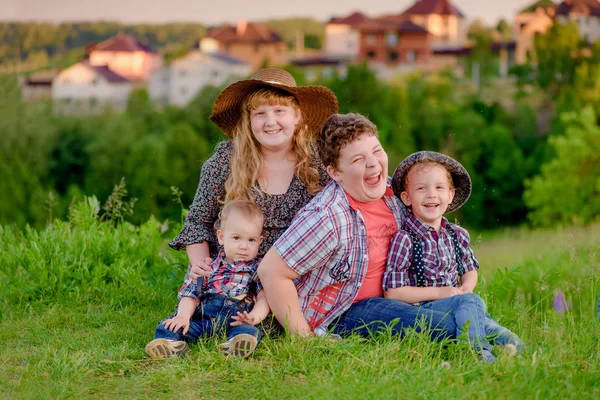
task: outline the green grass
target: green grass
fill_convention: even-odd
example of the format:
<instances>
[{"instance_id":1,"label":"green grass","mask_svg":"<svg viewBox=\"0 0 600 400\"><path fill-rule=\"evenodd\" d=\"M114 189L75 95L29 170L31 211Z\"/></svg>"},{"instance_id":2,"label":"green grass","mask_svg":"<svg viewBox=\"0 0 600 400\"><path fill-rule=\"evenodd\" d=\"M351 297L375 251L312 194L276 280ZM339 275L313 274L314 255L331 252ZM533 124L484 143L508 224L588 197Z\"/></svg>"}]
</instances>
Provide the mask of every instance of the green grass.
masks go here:
<instances>
[{"instance_id":1,"label":"green grass","mask_svg":"<svg viewBox=\"0 0 600 400\"><path fill-rule=\"evenodd\" d=\"M330 398L430 398L453 399L466 396L500 399L600 398L600 323L594 314L600 287L598 254L600 247L600 227L564 229L552 232L507 231L481 234L476 247L482 266L479 293L485 298L493 315L523 338L529 347L515 358L494 349L500 360L492 364L480 363L466 345L431 343L425 336L410 332L403 340L384 334L370 340L354 337L335 344L322 339L298 339L270 331L253 356L248 360L225 359L214 348L221 338L214 338L192 345L187 357L160 362L150 361L143 351L158 321L171 312L176 304L175 293L185 270L185 254L165 247L170 236L155 219L137 227L125 223L115 228L111 223L98 221L95 216L95 201L77 204L70 214L70 222L56 222L43 230L20 230L0 226L0 329L0 398L217 398ZM552 296L560 289L574 305L567 314L557 314L552 307Z\"/></svg>"}]
</instances>

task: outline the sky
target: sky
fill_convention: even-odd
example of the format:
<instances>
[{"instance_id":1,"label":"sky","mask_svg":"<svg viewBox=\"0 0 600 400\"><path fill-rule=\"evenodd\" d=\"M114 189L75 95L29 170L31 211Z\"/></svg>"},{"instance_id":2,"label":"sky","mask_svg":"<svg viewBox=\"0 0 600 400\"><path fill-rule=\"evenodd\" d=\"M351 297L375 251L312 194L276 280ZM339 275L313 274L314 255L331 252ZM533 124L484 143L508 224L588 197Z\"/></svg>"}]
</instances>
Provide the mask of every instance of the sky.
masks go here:
<instances>
[{"instance_id":1,"label":"sky","mask_svg":"<svg viewBox=\"0 0 600 400\"><path fill-rule=\"evenodd\" d=\"M96 21L100 20L130 23L192 22L207 25L217 25L223 23L234 23L239 20L260 21L275 18L300 17L311 17L324 22L333 16L345 16L354 11L360 11L369 16L374 17L382 14L399 13L413 4L415 0L301 0L297 1L249 0L0 0L0 21L41 21L54 22L77 21ZM452 3L462 11L468 19L482 18L487 24L496 24L501 17L511 21L517 11L535 2L535 0L452 0Z\"/></svg>"}]
</instances>

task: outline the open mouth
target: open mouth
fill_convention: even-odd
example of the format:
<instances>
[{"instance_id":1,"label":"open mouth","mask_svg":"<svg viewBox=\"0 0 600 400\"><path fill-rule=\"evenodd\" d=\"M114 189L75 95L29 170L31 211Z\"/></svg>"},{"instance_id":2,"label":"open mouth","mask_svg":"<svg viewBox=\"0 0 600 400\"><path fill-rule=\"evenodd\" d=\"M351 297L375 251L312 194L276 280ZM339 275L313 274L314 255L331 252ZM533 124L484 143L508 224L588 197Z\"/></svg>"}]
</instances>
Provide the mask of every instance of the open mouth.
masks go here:
<instances>
[{"instance_id":1,"label":"open mouth","mask_svg":"<svg viewBox=\"0 0 600 400\"><path fill-rule=\"evenodd\" d=\"M381 174L379 171L378 173L367 176L364 180L366 184L370 186L374 186L378 185L381 179Z\"/></svg>"},{"instance_id":2,"label":"open mouth","mask_svg":"<svg viewBox=\"0 0 600 400\"><path fill-rule=\"evenodd\" d=\"M264 130L263 132L268 135L271 135L279 133L282 130L280 129L276 129L272 130Z\"/></svg>"},{"instance_id":3,"label":"open mouth","mask_svg":"<svg viewBox=\"0 0 600 400\"><path fill-rule=\"evenodd\" d=\"M428 204L424 204L423 206L428 209L434 209L438 207L439 205L439 203L426 203Z\"/></svg>"}]
</instances>

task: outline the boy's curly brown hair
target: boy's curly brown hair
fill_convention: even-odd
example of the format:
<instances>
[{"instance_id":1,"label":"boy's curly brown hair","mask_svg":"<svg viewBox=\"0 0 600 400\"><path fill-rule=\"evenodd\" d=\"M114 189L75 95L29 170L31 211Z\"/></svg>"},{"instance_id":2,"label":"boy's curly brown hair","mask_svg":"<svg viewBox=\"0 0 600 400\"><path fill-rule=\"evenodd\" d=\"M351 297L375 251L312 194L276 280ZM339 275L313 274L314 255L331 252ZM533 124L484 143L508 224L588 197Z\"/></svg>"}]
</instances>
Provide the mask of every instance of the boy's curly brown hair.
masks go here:
<instances>
[{"instance_id":1,"label":"boy's curly brown hair","mask_svg":"<svg viewBox=\"0 0 600 400\"><path fill-rule=\"evenodd\" d=\"M354 141L364 134L378 136L377 128L375 124L365 117L357 113L349 113L347 114L334 114L329 117L322 129L316 140L317 150L324 166L331 166L336 167L341 148Z\"/></svg>"}]
</instances>

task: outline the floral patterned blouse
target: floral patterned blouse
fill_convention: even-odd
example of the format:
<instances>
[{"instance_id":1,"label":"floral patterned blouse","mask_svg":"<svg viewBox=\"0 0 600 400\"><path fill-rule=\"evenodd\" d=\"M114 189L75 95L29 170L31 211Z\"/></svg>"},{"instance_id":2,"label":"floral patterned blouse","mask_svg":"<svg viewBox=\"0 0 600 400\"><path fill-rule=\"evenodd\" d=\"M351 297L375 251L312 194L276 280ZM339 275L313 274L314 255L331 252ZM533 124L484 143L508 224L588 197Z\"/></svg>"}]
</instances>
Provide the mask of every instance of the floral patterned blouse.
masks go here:
<instances>
[{"instance_id":1,"label":"floral patterned blouse","mask_svg":"<svg viewBox=\"0 0 600 400\"><path fill-rule=\"evenodd\" d=\"M169 244L173 249L182 250L188 245L207 241L211 258L217 258L219 247L214 226L222 206L218 199L224 199L225 191L225 183L230 173L230 164L233 144L229 141L223 141L218 144L213 154L202 166L199 185L182 230ZM259 248L258 257L263 257L277 239L290 225L297 212L312 199L305 186L298 178L294 176L286 193L280 194L269 194L262 191L257 182L253 190L255 203L262 209L264 216L264 239ZM320 184L323 188L331 179L322 165L319 161Z\"/></svg>"}]
</instances>

